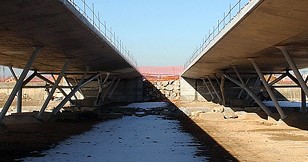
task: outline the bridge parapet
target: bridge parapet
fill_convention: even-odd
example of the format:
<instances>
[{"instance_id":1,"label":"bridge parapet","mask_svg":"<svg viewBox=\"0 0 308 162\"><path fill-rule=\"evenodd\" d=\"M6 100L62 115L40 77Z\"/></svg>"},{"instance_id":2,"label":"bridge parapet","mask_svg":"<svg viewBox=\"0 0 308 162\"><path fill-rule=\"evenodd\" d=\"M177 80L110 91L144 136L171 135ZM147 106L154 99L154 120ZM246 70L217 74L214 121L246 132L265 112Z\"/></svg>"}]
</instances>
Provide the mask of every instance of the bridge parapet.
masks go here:
<instances>
[{"instance_id":1,"label":"bridge parapet","mask_svg":"<svg viewBox=\"0 0 308 162\"><path fill-rule=\"evenodd\" d=\"M93 26L94 28L98 30L103 37L107 39L111 46L121 55L132 65L135 67L137 66L137 62L136 61L129 51L119 38L113 30L112 32L112 27L108 28L106 21L102 22L100 16L99 12L95 13L95 7L93 3L90 7L86 2L86 0L61 0L63 3L68 2L74 6L76 10L78 10Z\"/></svg>"},{"instance_id":2,"label":"bridge parapet","mask_svg":"<svg viewBox=\"0 0 308 162\"><path fill-rule=\"evenodd\" d=\"M203 54L204 54L202 51L209 47L210 49L210 43L220 34L223 29L225 29L227 25L231 24L232 21L233 23L234 18L238 16L244 8L245 8L249 5L252 0L238 0L238 2L232 7L231 3L229 9L228 13L224 12L224 16L222 20L218 20L218 21L217 25L213 26L213 30L209 30L209 34L207 35L205 35L205 37L200 45L197 46L194 50L192 54L187 60L184 66L186 68L192 63L196 61L196 57L197 58Z\"/></svg>"}]
</instances>

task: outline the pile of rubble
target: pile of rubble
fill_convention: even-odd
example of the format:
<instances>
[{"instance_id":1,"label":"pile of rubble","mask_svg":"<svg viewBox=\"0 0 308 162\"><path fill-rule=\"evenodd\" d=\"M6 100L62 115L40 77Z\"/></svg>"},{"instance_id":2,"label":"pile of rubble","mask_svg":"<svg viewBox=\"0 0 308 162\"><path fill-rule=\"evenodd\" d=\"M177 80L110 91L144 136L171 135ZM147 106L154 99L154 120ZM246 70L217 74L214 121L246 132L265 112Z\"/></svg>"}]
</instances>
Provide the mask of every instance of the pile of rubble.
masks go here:
<instances>
[{"instance_id":1,"label":"pile of rubble","mask_svg":"<svg viewBox=\"0 0 308 162\"><path fill-rule=\"evenodd\" d=\"M180 81L178 80L167 80L163 81L157 80L155 81L148 81L144 82L144 101L162 101L167 99L172 101L179 100L180 96Z\"/></svg>"},{"instance_id":2,"label":"pile of rubble","mask_svg":"<svg viewBox=\"0 0 308 162\"><path fill-rule=\"evenodd\" d=\"M174 106L169 106L167 107L159 107L144 109L145 108L141 108L135 107L137 108L130 108L114 107L108 111L111 111L113 113L117 113L122 114L128 116L134 116L141 117L149 115L154 115L169 116L174 114L178 111L177 110Z\"/></svg>"}]
</instances>

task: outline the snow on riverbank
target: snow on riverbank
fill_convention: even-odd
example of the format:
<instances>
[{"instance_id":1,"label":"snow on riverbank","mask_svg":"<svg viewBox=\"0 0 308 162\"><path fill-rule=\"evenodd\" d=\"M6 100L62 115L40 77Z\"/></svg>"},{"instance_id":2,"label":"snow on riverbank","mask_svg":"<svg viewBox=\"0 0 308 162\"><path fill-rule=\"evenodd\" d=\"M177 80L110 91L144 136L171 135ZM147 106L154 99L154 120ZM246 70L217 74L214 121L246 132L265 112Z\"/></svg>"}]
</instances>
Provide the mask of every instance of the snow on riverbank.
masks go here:
<instances>
[{"instance_id":1,"label":"snow on riverbank","mask_svg":"<svg viewBox=\"0 0 308 162\"><path fill-rule=\"evenodd\" d=\"M290 108L292 107L296 107L300 108L301 106L301 102L297 101L299 102L293 101L278 101L279 105L282 107ZM275 106L273 101L263 101L263 103L267 106L273 107ZM308 106L308 103L305 104Z\"/></svg>"},{"instance_id":2,"label":"snow on riverbank","mask_svg":"<svg viewBox=\"0 0 308 162\"><path fill-rule=\"evenodd\" d=\"M126 106L122 106L122 108L137 108L148 109L160 107L165 107L169 105L169 103L165 102L143 102L139 103L133 103Z\"/></svg>"},{"instance_id":3,"label":"snow on riverbank","mask_svg":"<svg viewBox=\"0 0 308 162\"><path fill-rule=\"evenodd\" d=\"M175 120L167 120L159 116L147 116L140 118L133 116L129 116L121 119L106 121L96 125L92 130L81 135L74 136L65 141L64 141L54 148L43 152L44 157L30 157L23 160L28 161L71 161L75 162L82 161L93 161L116 162L128 161L141 162L153 162L157 161L180 162L206 161L205 157L194 156L198 150L197 147L201 145L197 143L193 140L190 134L183 132L179 129L179 122ZM168 103L136 103L127 106L132 107L149 108L160 107Z\"/></svg>"}]
</instances>

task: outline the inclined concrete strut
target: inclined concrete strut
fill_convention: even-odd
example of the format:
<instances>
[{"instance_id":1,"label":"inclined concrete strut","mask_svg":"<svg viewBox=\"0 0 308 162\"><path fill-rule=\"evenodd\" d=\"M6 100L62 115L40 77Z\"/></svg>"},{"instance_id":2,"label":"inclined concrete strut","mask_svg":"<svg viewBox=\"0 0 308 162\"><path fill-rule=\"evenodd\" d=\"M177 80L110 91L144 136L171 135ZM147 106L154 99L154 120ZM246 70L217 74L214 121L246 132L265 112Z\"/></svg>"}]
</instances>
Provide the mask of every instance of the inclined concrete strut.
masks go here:
<instances>
[{"instance_id":1,"label":"inclined concrete strut","mask_svg":"<svg viewBox=\"0 0 308 162\"><path fill-rule=\"evenodd\" d=\"M106 82L108 79L110 75L110 73L107 73L105 78L103 82L102 81L102 73L99 78L98 76L99 87L99 91L97 95L96 102L95 101L96 105L100 105L101 100L103 91L103 87Z\"/></svg>"},{"instance_id":2,"label":"inclined concrete strut","mask_svg":"<svg viewBox=\"0 0 308 162\"><path fill-rule=\"evenodd\" d=\"M23 86L21 86L20 89L17 94L17 113L21 113L22 111L22 90ZM14 78L17 83L18 79L18 78L11 65L9 68L9 69Z\"/></svg>"},{"instance_id":3,"label":"inclined concrete strut","mask_svg":"<svg viewBox=\"0 0 308 162\"><path fill-rule=\"evenodd\" d=\"M239 99L240 99L244 91L244 89L241 89L241 90L238 96L236 97ZM250 80L250 79L249 77L246 81L245 85L249 85L248 84Z\"/></svg>"},{"instance_id":4,"label":"inclined concrete strut","mask_svg":"<svg viewBox=\"0 0 308 162\"><path fill-rule=\"evenodd\" d=\"M204 81L203 82L211 96L212 99L210 100L213 101L215 97L214 96L211 91L209 87L206 83L205 79L204 78L200 78Z\"/></svg>"},{"instance_id":5,"label":"inclined concrete strut","mask_svg":"<svg viewBox=\"0 0 308 162\"><path fill-rule=\"evenodd\" d=\"M272 116L272 112L269 109L255 94L245 85L240 83L240 82L226 74L223 74L225 77L231 81L245 90L256 102L262 109L264 111L265 111L266 114L271 117Z\"/></svg>"},{"instance_id":6,"label":"inclined concrete strut","mask_svg":"<svg viewBox=\"0 0 308 162\"><path fill-rule=\"evenodd\" d=\"M219 101L220 102L221 102L221 98L219 94L218 93L218 92L212 82L209 76L206 76L215 93Z\"/></svg>"},{"instance_id":7,"label":"inclined concrete strut","mask_svg":"<svg viewBox=\"0 0 308 162\"><path fill-rule=\"evenodd\" d=\"M277 78L271 82L270 81L269 86L271 86L275 84L280 81L288 75L285 73L283 74L282 74Z\"/></svg>"},{"instance_id":8,"label":"inclined concrete strut","mask_svg":"<svg viewBox=\"0 0 308 162\"><path fill-rule=\"evenodd\" d=\"M12 103L17 93L21 88L23 84L23 82L31 67L36 57L41 50L41 47L34 47L34 50L31 55L20 76L13 89L4 106L0 114L0 122L3 122L4 117Z\"/></svg>"},{"instance_id":9,"label":"inclined concrete strut","mask_svg":"<svg viewBox=\"0 0 308 162\"><path fill-rule=\"evenodd\" d=\"M70 85L72 84L68 81L67 77L64 76L64 80L65 80L68 86L71 91L73 90L73 85ZM77 102L78 99L76 95L75 93L74 96L74 97ZM59 86L58 85L58 87L59 87Z\"/></svg>"},{"instance_id":10,"label":"inclined concrete strut","mask_svg":"<svg viewBox=\"0 0 308 162\"><path fill-rule=\"evenodd\" d=\"M300 111L305 113L306 111L307 113L306 104L306 97L305 93L301 87L301 89L301 109ZM300 85L298 79L291 74L290 75L289 71L286 71L287 76L294 82L298 85L296 86L302 87Z\"/></svg>"},{"instance_id":11,"label":"inclined concrete strut","mask_svg":"<svg viewBox=\"0 0 308 162\"><path fill-rule=\"evenodd\" d=\"M282 109L279 104L277 99L272 90L268 84L268 82L266 81L264 76L262 72L257 64L254 60L254 59L251 58L247 59L251 62L259 76L259 77L261 80L264 86L270 97L274 103L275 106L280 116L280 117L282 120L286 118L287 117Z\"/></svg>"},{"instance_id":12,"label":"inclined concrete strut","mask_svg":"<svg viewBox=\"0 0 308 162\"><path fill-rule=\"evenodd\" d=\"M57 87L65 73L70 63L70 61L68 60L66 60L64 65L58 77L55 81L55 83L54 83L52 88L47 97L39 112L36 117L39 119L41 119L44 117L42 116L49 103L52 98L55 91L56 91Z\"/></svg>"},{"instance_id":13,"label":"inclined concrete strut","mask_svg":"<svg viewBox=\"0 0 308 162\"><path fill-rule=\"evenodd\" d=\"M77 87L75 87L73 91L72 91L59 103L57 107L53 110L52 115L56 115L60 110L75 93L80 89L92 81L100 75L100 73L96 73L98 74L94 74L87 79L86 80L84 79L85 75L83 77L80 81Z\"/></svg>"},{"instance_id":14,"label":"inclined concrete strut","mask_svg":"<svg viewBox=\"0 0 308 162\"><path fill-rule=\"evenodd\" d=\"M40 74L37 74L37 77L45 81L51 85L54 85L54 83L45 77ZM65 96L67 96L66 92L60 87L59 86L57 87L60 92Z\"/></svg>"},{"instance_id":15,"label":"inclined concrete strut","mask_svg":"<svg viewBox=\"0 0 308 162\"><path fill-rule=\"evenodd\" d=\"M295 75L299 83L299 84L304 92L305 92L306 96L308 96L308 90L307 86L300 73L294 61L290 55L286 47L282 46L277 46L277 48L281 50L283 55L284 55L288 63Z\"/></svg>"},{"instance_id":16,"label":"inclined concrete strut","mask_svg":"<svg viewBox=\"0 0 308 162\"><path fill-rule=\"evenodd\" d=\"M112 96L114 92L121 80L121 78L118 78L118 79L115 85L111 91L108 97L111 98L111 96Z\"/></svg>"},{"instance_id":17,"label":"inclined concrete strut","mask_svg":"<svg viewBox=\"0 0 308 162\"><path fill-rule=\"evenodd\" d=\"M113 78L113 79L110 85L107 89L102 98L102 101L104 101L106 97L112 86L116 78Z\"/></svg>"},{"instance_id":18,"label":"inclined concrete strut","mask_svg":"<svg viewBox=\"0 0 308 162\"><path fill-rule=\"evenodd\" d=\"M225 94L225 88L224 90L225 84L225 78L223 75L221 78L220 88L222 97L222 105L226 106L225 105L226 103Z\"/></svg>"}]
</instances>

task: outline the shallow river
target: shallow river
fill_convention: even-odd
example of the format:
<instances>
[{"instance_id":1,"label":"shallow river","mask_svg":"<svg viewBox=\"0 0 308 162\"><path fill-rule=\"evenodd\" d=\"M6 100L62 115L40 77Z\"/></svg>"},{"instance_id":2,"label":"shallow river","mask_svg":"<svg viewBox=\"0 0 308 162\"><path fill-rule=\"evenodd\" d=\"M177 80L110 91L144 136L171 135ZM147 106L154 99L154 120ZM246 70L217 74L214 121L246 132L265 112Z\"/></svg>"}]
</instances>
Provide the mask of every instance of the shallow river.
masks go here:
<instances>
[{"instance_id":1,"label":"shallow river","mask_svg":"<svg viewBox=\"0 0 308 162\"><path fill-rule=\"evenodd\" d=\"M43 151L44 157L29 157L22 160L28 161L100 161L109 162L118 162L122 161L147 162L156 161L181 162L206 161L207 157L196 156L200 144L194 140L190 134L183 132L180 128L180 123L176 120L168 120L158 116L146 116L142 117L128 116L121 119L106 121L94 126L92 130L83 134L72 137L62 142L54 148L49 150Z\"/></svg>"}]
</instances>

